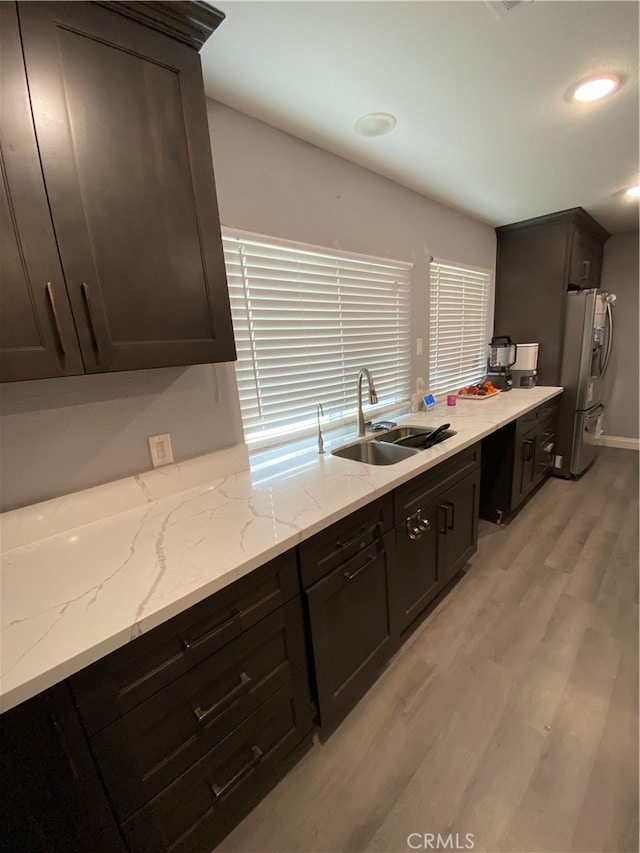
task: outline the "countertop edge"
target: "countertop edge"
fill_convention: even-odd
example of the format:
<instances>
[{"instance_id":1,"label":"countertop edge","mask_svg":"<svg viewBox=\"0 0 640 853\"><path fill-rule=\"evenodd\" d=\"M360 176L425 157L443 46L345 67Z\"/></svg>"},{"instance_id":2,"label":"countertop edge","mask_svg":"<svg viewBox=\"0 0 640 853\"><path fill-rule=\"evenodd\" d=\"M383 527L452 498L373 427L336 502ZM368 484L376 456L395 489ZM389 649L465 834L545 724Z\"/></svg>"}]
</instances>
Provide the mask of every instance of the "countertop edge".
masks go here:
<instances>
[{"instance_id":1,"label":"countertop edge","mask_svg":"<svg viewBox=\"0 0 640 853\"><path fill-rule=\"evenodd\" d=\"M482 406L492 406L490 402L465 403L468 407L477 406L475 413L482 425L471 434L450 446L443 444L398 463L391 472L386 470L375 479L378 469L355 462L349 463L359 474L363 467L369 469L372 480L361 479L367 486L363 493L341 505L339 509L329 511L296 530L279 537L278 541L261 550L256 550L244 560L238 562L183 595L177 595L147 615L85 647L48 667L34 667L7 690L0 689L0 713L9 710L158 626L292 548L344 517L458 454L504 426L562 393L563 388L549 387L546 394L518 408L516 412L502 419L498 426L482 420ZM403 416L403 421L414 422L425 414Z\"/></svg>"}]
</instances>

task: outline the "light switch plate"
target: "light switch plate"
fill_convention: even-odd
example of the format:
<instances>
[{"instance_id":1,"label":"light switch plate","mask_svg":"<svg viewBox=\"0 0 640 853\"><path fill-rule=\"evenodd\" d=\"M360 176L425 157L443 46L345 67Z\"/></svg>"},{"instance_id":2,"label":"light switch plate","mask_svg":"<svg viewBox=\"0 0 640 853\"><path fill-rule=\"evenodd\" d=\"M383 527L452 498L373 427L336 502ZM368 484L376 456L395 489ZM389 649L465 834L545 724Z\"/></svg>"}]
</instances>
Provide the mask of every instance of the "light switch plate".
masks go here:
<instances>
[{"instance_id":1,"label":"light switch plate","mask_svg":"<svg viewBox=\"0 0 640 853\"><path fill-rule=\"evenodd\" d=\"M148 437L148 440L152 462L154 468L173 463L173 455L170 434L167 433Z\"/></svg>"}]
</instances>

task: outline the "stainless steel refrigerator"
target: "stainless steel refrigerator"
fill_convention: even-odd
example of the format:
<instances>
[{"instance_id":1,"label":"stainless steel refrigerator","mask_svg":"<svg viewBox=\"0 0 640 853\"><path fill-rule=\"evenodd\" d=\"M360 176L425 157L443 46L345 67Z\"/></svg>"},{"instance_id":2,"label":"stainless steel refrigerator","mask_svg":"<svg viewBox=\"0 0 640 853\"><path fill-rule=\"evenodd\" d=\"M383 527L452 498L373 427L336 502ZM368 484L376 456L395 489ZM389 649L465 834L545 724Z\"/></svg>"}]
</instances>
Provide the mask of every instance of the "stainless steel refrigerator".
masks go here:
<instances>
[{"instance_id":1,"label":"stainless steel refrigerator","mask_svg":"<svg viewBox=\"0 0 640 853\"><path fill-rule=\"evenodd\" d=\"M612 307L616 297L601 289L569 291L566 296L564 333L561 367L561 384L565 389L560 402L554 473L568 478L580 476L594 461L596 450L595 440L601 435L604 414L603 395L606 374L613 342L613 316Z\"/></svg>"}]
</instances>

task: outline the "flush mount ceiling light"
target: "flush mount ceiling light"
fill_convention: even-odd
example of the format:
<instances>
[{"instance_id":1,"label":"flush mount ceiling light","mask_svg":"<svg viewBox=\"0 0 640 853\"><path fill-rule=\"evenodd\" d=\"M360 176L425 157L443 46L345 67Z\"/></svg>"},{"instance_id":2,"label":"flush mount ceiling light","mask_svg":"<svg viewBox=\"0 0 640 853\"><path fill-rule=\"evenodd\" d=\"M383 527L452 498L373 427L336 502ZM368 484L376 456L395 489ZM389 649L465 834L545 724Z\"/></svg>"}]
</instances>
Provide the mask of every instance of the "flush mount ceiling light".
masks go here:
<instances>
[{"instance_id":1,"label":"flush mount ceiling light","mask_svg":"<svg viewBox=\"0 0 640 853\"><path fill-rule=\"evenodd\" d=\"M627 190L625 194L630 197L635 198L640 197L640 184L633 186Z\"/></svg>"},{"instance_id":2,"label":"flush mount ceiling light","mask_svg":"<svg viewBox=\"0 0 640 853\"><path fill-rule=\"evenodd\" d=\"M621 81L620 76L615 74L606 74L596 76L580 82L571 88L569 95L570 100L586 103L600 99L611 94L619 88Z\"/></svg>"},{"instance_id":3,"label":"flush mount ceiling light","mask_svg":"<svg viewBox=\"0 0 640 853\"><path fill-rule=\"evenodd\" d=\"M365 115L359 118L356 122L354 126L357 133L363 136L372 137L381 136L386 134L393 130L397 122L396 117L389 113L377 112Z\"/></svg>"}]
</instances>

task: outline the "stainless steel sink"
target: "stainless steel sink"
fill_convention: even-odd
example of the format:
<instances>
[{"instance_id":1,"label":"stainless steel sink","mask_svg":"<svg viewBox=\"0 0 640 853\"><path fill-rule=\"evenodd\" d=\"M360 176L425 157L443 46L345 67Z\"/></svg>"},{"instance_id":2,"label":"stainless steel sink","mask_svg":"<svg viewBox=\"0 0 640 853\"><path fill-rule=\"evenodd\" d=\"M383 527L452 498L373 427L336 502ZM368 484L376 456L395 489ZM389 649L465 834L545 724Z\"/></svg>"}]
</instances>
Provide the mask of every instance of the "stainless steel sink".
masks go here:
<instances>
[{"instance_id":1,"label":"stainless steel sink","mask_svg":"<svg viewBox=\"0 0 640 853\"><path fill-rule=\"evenodd\" d=\"M441 432L436 436L435 441L431 442L429 437L436 427L418 427L406 426L391 430L383 434L376 436L376 441L381 442L389 442L395 446L410 449L414 448L419 450L426 449L434 444L439 443L456 434L454 430L447 429Z\"/></svg>"},{"instance_id":2,"label":"stainless steel sink","mask_svg":"<svg viewBox=\"0 0 640 853\"><path fill-rule=\"evenodd\" d=\"M371 465L387 465L394 464L417 454L419 450L390 443L373 440L369 441L350 445L332 451L332 455L351 460Z\"/></svg>"}]
</instances>

